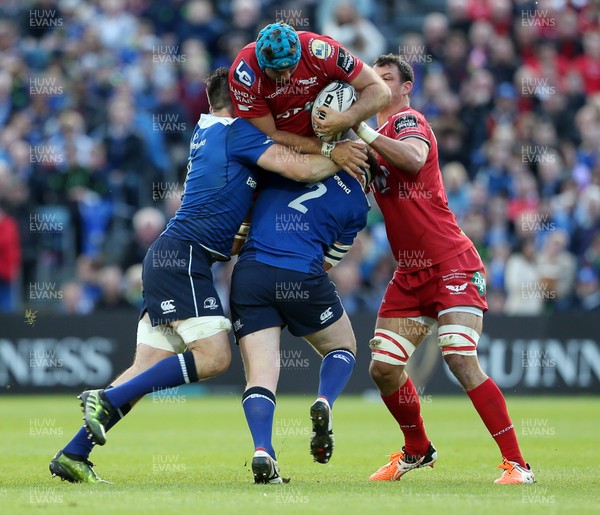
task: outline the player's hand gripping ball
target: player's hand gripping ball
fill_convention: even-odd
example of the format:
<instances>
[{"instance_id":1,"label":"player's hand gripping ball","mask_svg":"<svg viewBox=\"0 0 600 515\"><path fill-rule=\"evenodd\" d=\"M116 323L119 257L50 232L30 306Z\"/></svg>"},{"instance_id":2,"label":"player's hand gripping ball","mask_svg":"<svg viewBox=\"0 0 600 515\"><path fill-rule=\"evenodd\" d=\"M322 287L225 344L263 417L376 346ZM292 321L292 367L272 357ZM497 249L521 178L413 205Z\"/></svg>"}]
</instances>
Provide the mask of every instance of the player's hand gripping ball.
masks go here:
<instances>
[{"instance_id":1,"label":"player's hand gripping ball","mask_svg":"<svg viewBox=\"0 0 600 515\"><path fill-rule=\"evenodd\" d=\"M332 136L322 135L319 131L319 127L315 122L314 118L321 120L325 120L325 113L319 110L320 107L328 107L337 111L343 112L349 109L357 99L355 88L350 83L343 81L334 81L323 88L314 101L312 109L312 121L313 129L317 137L323 141L329 142L338 141L344 136L347 131L342 131Z\"/></svg>"}]
</instances>

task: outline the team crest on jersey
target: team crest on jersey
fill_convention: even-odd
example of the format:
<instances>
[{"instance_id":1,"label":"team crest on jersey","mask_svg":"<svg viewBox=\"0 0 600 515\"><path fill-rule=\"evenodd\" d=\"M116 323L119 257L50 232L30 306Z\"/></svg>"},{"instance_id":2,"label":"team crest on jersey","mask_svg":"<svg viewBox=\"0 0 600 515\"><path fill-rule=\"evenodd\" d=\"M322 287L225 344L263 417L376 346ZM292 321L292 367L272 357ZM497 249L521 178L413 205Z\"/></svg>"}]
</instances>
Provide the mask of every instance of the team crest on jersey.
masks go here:
<instances>
[{"instance_id":1,"label":"team crest on jersey","mask_svg":"<svg viewBox=\"0 0 600 515\"><path fill-rule=\"evenodd\" d=\"M342 47L339 47L337 61L336 65L349 75L356 65L354 56L352 54Z\"/></svg>"},{"instance_id":2,"label":"team crest on jersey","mask_svg":"<svg viewBox=\"0 0 600 515\"><path fill-rule=\"evenodd\" d=\"M465 290L467 289L468 283L462 283L464 284L456 285L446 285L445 287L452 292L451 295L458 294L466 294Z\"/></svg>"},{"instance_id":3,"label":"team crest on jersey","mask_svg":"<svg viewBox=\"0 0 600 515\"><path fill-rule=\"evenodd\" d=\"M401 132L402 130L407 129L414 129L418 128L418 121L416 116L412 114L404 114L397 118L394 122L394 128L397 134Z\"/></svg>"},{"instance_id":4,"label":"team crest on jersey","mask_svg":"<svg viewBox=\"0 0 600 515\"><path fill-rule=\"evenodd\" d=\"M246 62L242 59L241 59L234 71L234 78L239 82L245 86L251 88L255 80L255 76L254 72Z\"/></svg>"},{"instance_id":5,"label":"team crest on jersey","mask_svg":"<svg viewBox=\"0 0 600 515\"><path fill-rule=\"evenodd\" d=\"M329 58L333 53L333 48L330 44L325 41L318 39L311 38L309 42L309 51L310 55L322 60Z\"/></svg>"},{"instance_id":6,"label":"team crest on jersey","mask_svg":"<svg viewBox=\"0 0 600 515\"><path fill-rule=\"evenodd\" d=\"M217 308L218 306L217 300L213 297L209 297L204 300L204 301L203 305L204 309L208 309L212 310Z\"/></svg>"}]
</instances>

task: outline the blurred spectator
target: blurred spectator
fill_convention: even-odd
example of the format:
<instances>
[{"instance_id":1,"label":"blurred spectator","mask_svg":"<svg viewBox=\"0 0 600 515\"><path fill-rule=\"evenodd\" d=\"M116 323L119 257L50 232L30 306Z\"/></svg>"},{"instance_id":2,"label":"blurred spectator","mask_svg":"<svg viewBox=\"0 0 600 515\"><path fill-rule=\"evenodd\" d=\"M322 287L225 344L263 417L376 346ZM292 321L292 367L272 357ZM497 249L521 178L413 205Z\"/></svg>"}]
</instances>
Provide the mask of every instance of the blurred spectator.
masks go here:
<instances>
[{"instance_id":1,"label":"blurred spectator","mask_svg":"<svg viewBox=\"0 0 600 515\"><path fill-rule=\"evenodd\" d=\"M142 263L148 249L165 228L165 218L161 211L152 207L147 207L140 210L133 216L133 238L127 247L120 261L120 265L124 270L135 264Z\"/></svg>"},{"instance_id":2,"label":"blurred spectator","mask_svg":"<svg viewBox=\"0 0 600 515\"><path fill-rule=\"evenodd\" d=\"M478 154L481 150L488 136L487 119L492 108L492 103L494 87L493 76L486 70L480 69L473 72L472 76L462 85L461 94L463 101L463 105L460 115L461 120L467 129L465 136L465 149L472 163L479 163L481 160Z\"/></svg>"},{"instance_id":3,"label":"blurred spectator","mask_svg":"<svg viewBox=\"0 0 600 515\"><path fill-rule=\"evenodd\" d=\"M467 77L467 56L469 49L467 39L463 33L459 32L451 32L448 37L444 55L444 60L443 71L447 78L450 89L458 94L460 86Z\"/></svg>"},{"instance_id":4,"label":"blurred spectator","mask_svg":"<svg viewBox=\"0 0 600 515\"><path fill-rule=\"evenodd\" d=\"M323 0L318 3L315 15L317 32L327 34L324 29L323 25L333 19L336 6L340 3L347 2L347 0ZM373 19L374 11L376 7L376 3L372 0L358 0L352 2L360 16L367 19Z\"/></svg>"},{"instance_id":5,"label":"blurred spectator","mask_svg":"<svg viewBox=\"0 0 600 515\"><path fill-rule=\"evenodd\" d=\"M183 51L186 56L186 60L182 65L182 74L178 83L178 95L179 101L184 107L188 117L194 124L198 120L201 114L209 112L209 106L205 91L207 87L203 80L209 70L209 58L202 44L195 40L191 39L186 41L183 47Z\"/></svg>"},{"instance_id":6,"label":"blurred spectator","mask_svg":"<svg viewBox=\"0 0 600 515\"><path fill-rule=\"evenodd\" d=\"M548 298L557 309L562 310L569 308L573 291L576 272L576 259L567 249L569 241L568 236L564 231L557 230L549 234L537 259L540 280L548 293Z\"/></svg>"},{"instance_id":7,"label":"blurred spectator","mask_svg":"<svg viewBox=\"0 0 600 515\"><path fill-rule=\"evenodd\" d=\"M442 170L442 175L448 198L448 204L460 224L466 214L469 210L470 204L470 185L468 181L468 176L465 167L459 163L453 162L445 165Z\"/></svg>"},{"instance_id":8,"label":"blurred spectator","mask_svg":"<svg viewBox=\"0 0 600 515\"><path fill-rule=\"evenodd\" d=\"M220 35L229 30L215 12L213 4L210 0L193 0L188 2L183 11L183 19L177 29L177 35L180 43L190 38L200 38L209 52L214 55L217 51L217 45Z\"/></svg>"},{"instance_id":9,"label":"blurred spectator","mask_svg":"<svg viewBox=\"0 0 600 515\"><path fill-rule=\"evenodd\" d=\"M125 0L99 0L100 13L96 16L95 27L97 28L101 44L105 47L112 50L119 51L125 47L136 32L137 22L136 18L126 11L127 5Z\"/></svg>"},{"instance_id":10,"label":"blurred spectator","mask_svg":"<svg viewBox=\"0 0 600 515\"><path fill-rule=\"evenodd\" d=\"M486 21L479 20L472 24L469 31L469 40L471 49L467 58L467 68L472 72L487 67L489 60L490 48L490 44L496 34L491 24Z\"/></svg>"},{"instance_id":11,"label":"blurred spectator","mask_svg":"<svg viewBox=\"0 0 600 515\"><path fill-rule=\"evenodd\" d=\"M515 53L514 44L512 40L507 36L496 36L491 44L490 52L489 69L493 76L495 84L512 83L518 66L518 58Z\"/></svg>"},{"instance_id":12,"label":"blurred spectator","mask_svg":"<svg viewBox=\"0 0 600 515\"><path fill-rule=\"evenodd\" d=\"M142 264L131 265L125 272L124 277L125 284L124 287L124 296L129 305L137 309L141 308L143 298L142 293Z\"/></svg>"},{"instance_id":13,"label":"blurred spectator","mask_svg":"<svg viewBox=\"0 0 600 515\"><path fill-rule=\"evenodd\" d=\"M584 54L577 59L574 65L576 70L580 73L583 78L586 93L589 95L600 92L600 31L588 31L583 36L583 40Z\"/></svg>"},{"instance_id":14,"label":"blurred spectator","mask_svg":"<svg viewBox=\"0 0 600 515\"><path fill-rule=\"evenodd\" d=\"M448 34L448 20L445 14L438 12L434 12L426 15L423 25L423 30L426 46L426 54L431 55L435 61L443 62L445 50L445 41Z\"/></svg>"},{"instance_id":15,"label":"blurred spectator","mask_svg":"<svg viewBox=\"0 0 600 515\"><path fill-rule=\"evenodd\" d=\"M109 266L100 270L99 275L99 283L101 290L101 295L95 307L96 311L119 311L124 309L131 308L131 306L124 297L123 275L120 267L116 266Z\"/></svg>"},{"instance_id":16,"label":"blurred spectator","mask_svg":"<svg viewBox=\"0 0 600 515\"><path fill-rule=\"evenodd\" d=\"M147 202L150 190L147 186L147 177L145 173L148 169L141 169L140 158L145 152L144 142L137 132L134 125L134 107L129 100L122 98L116 98L110 102L108 110L108 122L96 131L102 140L106 153L107 166L109 170L109 181L114 197L117 201L133 208L139 208L142 204Z\"/></svg>"},{"instance_id":17,"label":"blurred spectator","mask_svg":"<svg viewBox=\"0 0 600 515\"><path fill-rule=\"evenodd\" d=\"M339 42L364 62L371 63L380 55L385 52L386 46L386 42L384 37L374 24L367 19L360 16L354 4L350 2L340 2L335 7L334 16L323 25L323 33L331 37Z\"/></svg>"},{"instance_id":18,"label":"blurred spectator","mask_svg":"<svg viewBox=\"0 0 600 515\"><path fill-rule=\"evenodd\" d=\"M506 263L505 276L505 287L507 295L504 311L507 315L525 316L530 315L540 315L543 311L544 305L540 279L540 273L536 261L536 251L534 238L520 240L518 252L511 255Z\"/></svg>"},{"instance_id":19,"label":"blurred spectator","mask_svg":"<svg viewBox=\"0 0 600 515\"><path fill-rule=\"evenodd\" d=\"M469 16L469 5L468 7L469 0L448 0L447 4L447 8L449 21L449 25L452 30L457 30L464 33L467 33L472 22Z\"/></svg>"},{"instance_id":20,"label":"blurred spectator","mask_svg":"<svg viewBox=\"0 0 600 515\"><path fill-rule=\"evenodd\" d=\"M577 279L576 290L578 302L578 307L586 311L600 311L600 278L597 272L590 268L583 268L578 272Z\"/></svg>"},{"instance_id":21,"label":"blurred spectator","mask_svg":"<svg viewBox=\"0 0 600 515\"><path fill-rule=\"evenodd\" d=\"M84 315L89 313L93 310L93 305L87 302L82 285L75 281L70 281L61 286L62 295L61 304L59 312L66 315Z\"/></svg>"}]
</instances>

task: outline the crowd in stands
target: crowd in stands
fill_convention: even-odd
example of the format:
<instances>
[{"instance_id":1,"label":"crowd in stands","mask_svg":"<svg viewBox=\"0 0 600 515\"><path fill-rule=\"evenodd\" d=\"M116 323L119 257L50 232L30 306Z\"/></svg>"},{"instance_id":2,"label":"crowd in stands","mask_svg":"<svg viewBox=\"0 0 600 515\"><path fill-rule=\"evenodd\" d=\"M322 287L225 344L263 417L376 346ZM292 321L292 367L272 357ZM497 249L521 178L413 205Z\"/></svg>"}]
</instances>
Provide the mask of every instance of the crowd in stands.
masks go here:
<instances>
[{"instance_id":1,"label":"crowd in stands","mask_svg":"<svg viewBox=\"0 0 600 515\"><path fill-rule=\"evenodd\" d=\"M22 313L25 308L71 314L139 307L141 296L141 262L147 249L177 209L184 182L190 134L200 114L209 112L203 79L212 68L229 65L239 51L270 21L287 21L298 30L312 30L332 36L368 63L383 52L401 53L416 71L411 105L424 113L436 133L442 170L450 207L486 263L490 312L517 315L600 310L600 0L451 0L410 30L396 31L397 22L411 6L413 0L361 1L186 0L4 0L0 8L0 312ZM343 262L330 273L348 312L375 311L397 264L388 246L380 212L373 201L368 224ZM232 262L214 267L220 293L226 298Z\"/></svg>"}]
</instances>

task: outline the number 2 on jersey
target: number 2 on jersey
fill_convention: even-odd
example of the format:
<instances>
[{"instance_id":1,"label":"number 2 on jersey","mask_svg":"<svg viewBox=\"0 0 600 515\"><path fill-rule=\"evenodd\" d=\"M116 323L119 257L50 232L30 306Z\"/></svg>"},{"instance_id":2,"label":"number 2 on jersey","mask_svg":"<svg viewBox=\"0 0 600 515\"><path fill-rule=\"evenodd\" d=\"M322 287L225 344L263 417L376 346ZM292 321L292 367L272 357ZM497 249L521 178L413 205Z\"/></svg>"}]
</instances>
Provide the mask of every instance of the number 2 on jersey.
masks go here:
<instances>
[{"instance_id":1,"label":"number 2 on jersey","mask_svg":"<svg viewBox=\"0 0 600 515\"><path fill-rule=\"evenodd\" d=\"M327 191L327 187L320 182L313 184L307 184L306 187L312 188L317 185L317 189L306 193L301 195L289 203L288 206L289 207L299 211L304 214L308 211L307 207L303 205L303 202L323 196Z\"/></svg>"}]
</instances>

